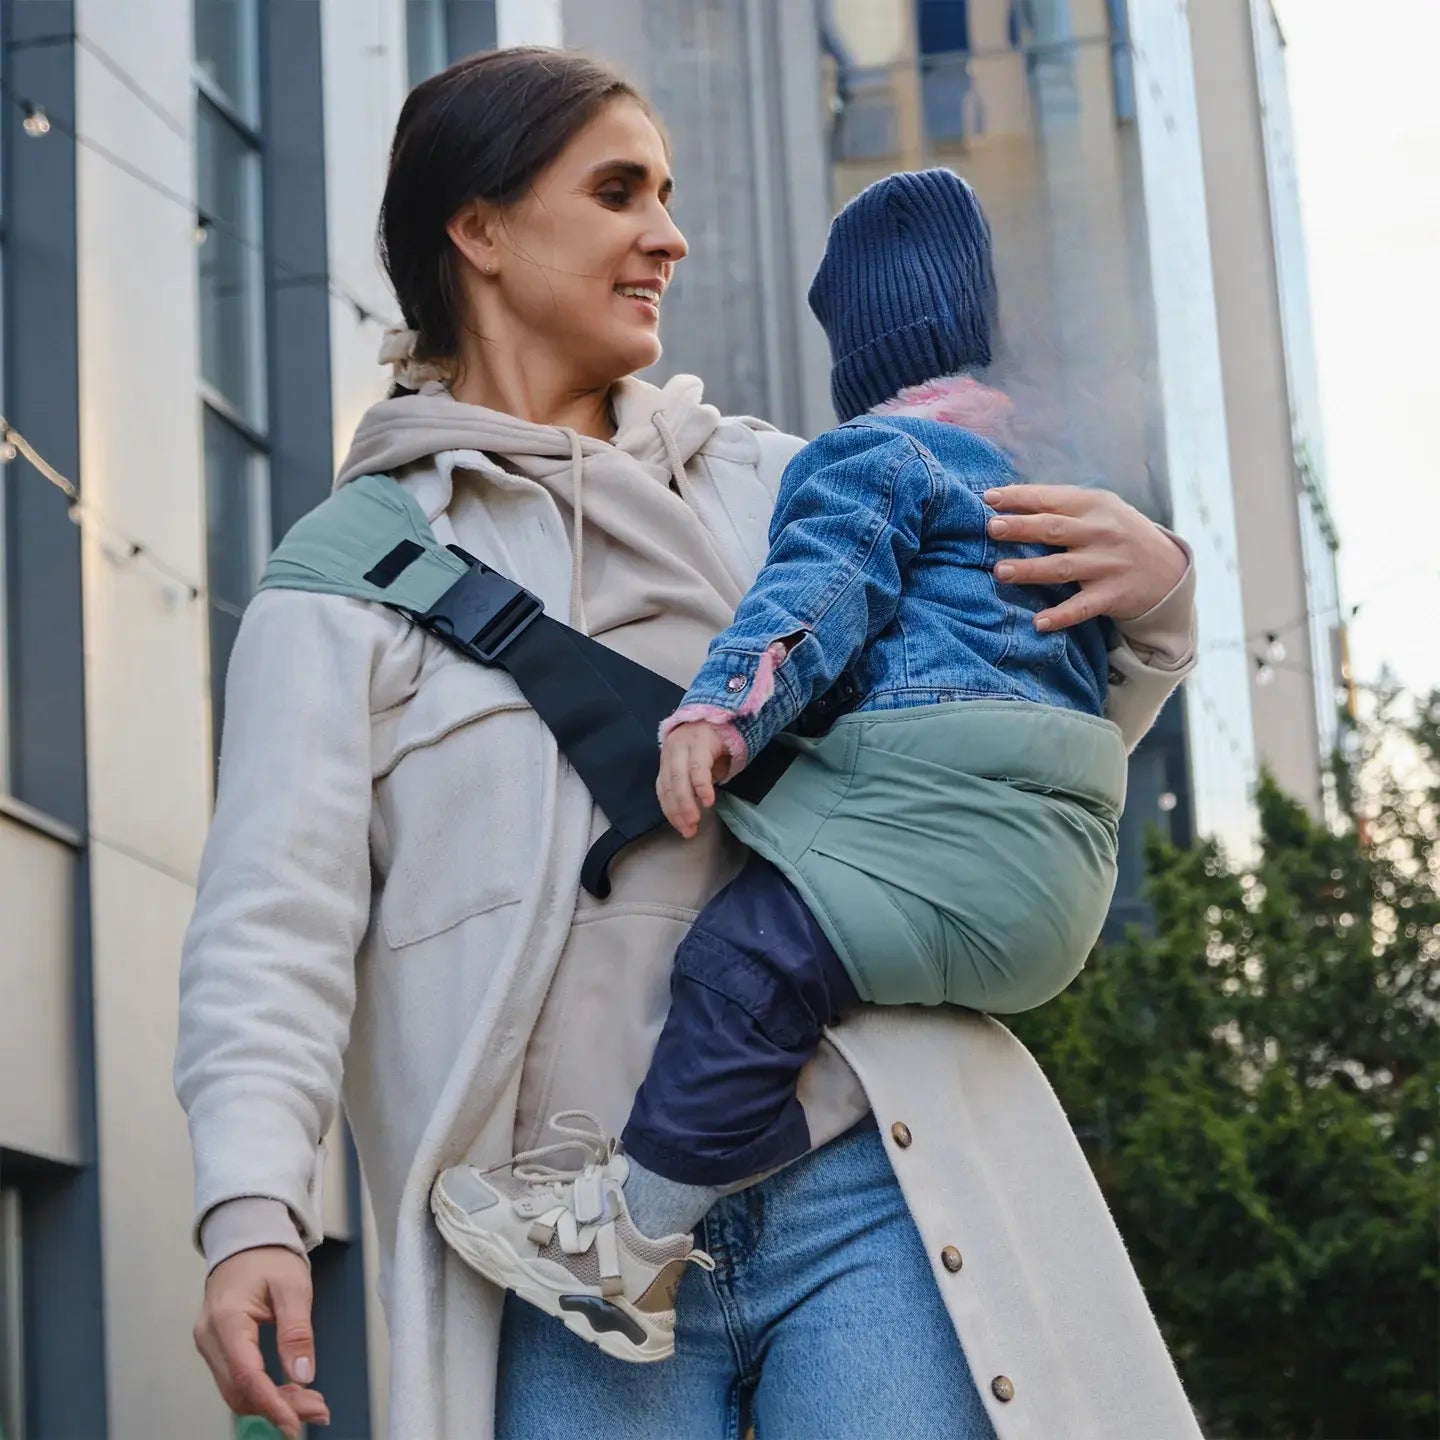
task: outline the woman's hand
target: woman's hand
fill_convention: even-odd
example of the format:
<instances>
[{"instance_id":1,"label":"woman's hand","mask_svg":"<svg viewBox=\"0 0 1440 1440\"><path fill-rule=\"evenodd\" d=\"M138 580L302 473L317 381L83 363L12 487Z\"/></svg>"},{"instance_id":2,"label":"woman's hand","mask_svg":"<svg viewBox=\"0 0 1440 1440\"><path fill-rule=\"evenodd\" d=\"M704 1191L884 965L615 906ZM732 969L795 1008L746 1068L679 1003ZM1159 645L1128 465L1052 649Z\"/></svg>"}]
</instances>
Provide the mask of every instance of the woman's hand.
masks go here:
<instances>
[{"instance_id":1,"label":"woman's hand","mask_svg":"<svg viewBox=\"0 0 1440 1440\"><path fill-rule=\"evenodd\" d=\"M315 1374L314 1342L311 1318L313 1291L307 1262L288 1248L271 1246L242 1251L217 1265L207 1279L202 1313L193 1331L196 1346L209 1367L224 1401L236 1415L262 1415L291 1440L299 1440L302 1424L329 1425L330 1415L321 1393L307 1387ZM277 1387L266 1373L259 1345L260 1324L274 1323L279 1354L290 1383Z\"/></svg>"},{"instance_id":2,"label":"woman's hand","mask_svg":"<svg viewBox=\"0 0 1440 1440\"><path fill-rule=\"evenodd\" d=\"M1058 630L1105 614L1120 622L1139 618L1166 597L1185 574L1189 558L1174 540L1140 512L1112 492L1070 486L1022 485L986 491L983 502L1000 513L988 522L988 535L1006 543L1039 543L1057 548L1062 553L1026 559L1001 559L993 569L997 580L1011 584L1077 584L1080 592L1035 617L1034 626L1041 631Z\"/></svg>"},{"instance_id":3,"label":"woman's hand","mask_svg":"<svg viewBox=\"0 0 1440 1440\"><path fill-rule=\"evenodd\" d=\"M665 737L662 746L657 794L667 820L686 839L692 838L698 831L702 812L715 804L715 785L725 778L730 766L730 752L726 745L722 726L704 721L680 724Z\"/></svg>"}]
</instances>

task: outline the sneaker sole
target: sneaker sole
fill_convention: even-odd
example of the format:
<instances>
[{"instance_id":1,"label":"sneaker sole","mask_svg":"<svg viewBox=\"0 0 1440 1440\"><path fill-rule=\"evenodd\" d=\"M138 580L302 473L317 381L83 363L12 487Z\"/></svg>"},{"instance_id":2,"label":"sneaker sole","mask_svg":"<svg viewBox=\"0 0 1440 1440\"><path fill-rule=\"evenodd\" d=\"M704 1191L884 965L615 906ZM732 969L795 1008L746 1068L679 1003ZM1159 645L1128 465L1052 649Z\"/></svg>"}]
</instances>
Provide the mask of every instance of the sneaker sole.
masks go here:
<instances>
[{"instance_id":1,"label":"sneaker sole","mask_svg":"<svg viewBox=\"0 0 1440 1440\"><path fill-rule=\"evenodd\" d=\"M626 1301L605 1299L588 1291L559 1292L532 1279L524 1261L502 1236L476 1232L457 1224L442 1202L437 1184L431 1195L431 1210L443 1239L465 1264L486 1279L555 1318L579 1338L594 1345L613 1358L631 1363L654 1363L672 1357L675 1347L673 1333L655 1326L654 1321ZM639 1343L623 1331L637 1328L645 1334Z\"/></svg>"}]
</instances>

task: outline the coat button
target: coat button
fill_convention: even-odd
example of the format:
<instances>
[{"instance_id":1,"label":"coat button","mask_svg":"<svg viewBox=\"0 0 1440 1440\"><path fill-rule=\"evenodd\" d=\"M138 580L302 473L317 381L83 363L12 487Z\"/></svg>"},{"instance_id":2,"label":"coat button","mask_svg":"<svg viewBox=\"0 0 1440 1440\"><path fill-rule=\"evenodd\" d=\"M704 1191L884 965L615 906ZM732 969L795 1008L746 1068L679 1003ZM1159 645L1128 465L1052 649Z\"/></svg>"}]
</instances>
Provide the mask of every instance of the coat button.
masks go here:
<instances>
[{"instance_id":1,"label":"coat button","mask_svg":"<svg viewBox=\"0 0 1440 1440\"><path fill-rule=\"evenodd\" d=\"M747 679L744 675L738 674L734 674L729 677L726 682L726 690L732 693L737 693L745 689L748 683Z\"/></svg>"},{"instance_id":2,"label":"coat button","mask_svg":"<svg viewBox=\"0 0 1440 1440\"><path fill-rule=\"evenodd\" d=\"M892 1139L899 1148L908 1148L912 1143L912 1134L908 1126L902 1122L897 1121L892 1125L891 1130Z\"/></svg>"},{"instance_id":3,"label":"coat button","mask_svg":"<svg viewBox=\"0 0 1440 1440\"><path fill-rule=\"evenodd\" d=\"M997 1399L1003 1402L1008 1402L1014 1398L1015 1390L1013 1382L1007 1376L1001 1375L994 1378L991 1383L992 1392Z\"/></svg>"},{"instance_id":4,"label":"coat button","mask_svg":"<svg viewBox=\"0 0 1440 1440\"><path fill-rule=\"evenodd\" d=\"M952 1273L958 1273L963 1267L963 1257L956 1247L949 1245L942 1250L941 1255L942 1264L946 1270Z\"/></svg>"}]
</instances>

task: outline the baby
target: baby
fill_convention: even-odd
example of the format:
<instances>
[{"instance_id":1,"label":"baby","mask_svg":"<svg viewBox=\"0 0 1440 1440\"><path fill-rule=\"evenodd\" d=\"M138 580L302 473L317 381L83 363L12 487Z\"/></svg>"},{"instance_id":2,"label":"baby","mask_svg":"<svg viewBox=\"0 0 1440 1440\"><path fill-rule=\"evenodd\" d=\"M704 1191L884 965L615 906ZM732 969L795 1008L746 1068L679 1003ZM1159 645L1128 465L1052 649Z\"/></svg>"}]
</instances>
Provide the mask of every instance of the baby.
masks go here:
<instances>
[{"instance_id":1,"label":"baby","mask_svg":"<svg viewBox=\"0 0 1440 1440\"><path fill-rule=\"evenodd\" d=\"M1009 400L972 377L991 364L995 297L989 228L969 186L946 170L894 175L867 188L836 219L808 298L831 343L833 399L841 424L803 449L784 471L766 563L677 710L661 727L660 801L674 828L689 838L710 805L753 853L742 873L704 909L676 953L671 1008L620 1144L578 1111L556 1117L561 1143L515 1158L504 1174L457 1166L437 1181L431 1202L444 1237L470 1265L620 1358L648 1362L673 1353L676 1291L689 1263L712 1266L691 1235L720 1194L806 1154L811 1142L795 1082L829 1026L860 1005L949 1004L1005 1015L1043 1004L1071 983L1098 937L1112 894L1127 761L1118 728L1101 718L1107 696L1107 621L1046 632L1034 619L1057 595L996 582L985 492L1020 480L1007 440ZM579 1175L542 1162L579 1142L590 1158Z\"/></svg>"}]
</instances>

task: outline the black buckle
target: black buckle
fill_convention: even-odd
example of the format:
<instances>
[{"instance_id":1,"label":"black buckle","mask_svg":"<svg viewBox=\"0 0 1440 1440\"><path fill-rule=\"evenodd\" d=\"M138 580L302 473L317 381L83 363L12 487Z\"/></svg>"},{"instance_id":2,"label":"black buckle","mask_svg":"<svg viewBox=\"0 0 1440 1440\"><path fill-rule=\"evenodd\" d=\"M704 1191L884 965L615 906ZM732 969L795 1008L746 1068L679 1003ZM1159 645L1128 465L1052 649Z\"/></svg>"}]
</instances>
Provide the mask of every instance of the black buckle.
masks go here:
<instances>
[{"instance_id":1,"label":"black buckle","mask_svg":"<svg viewBox=\"0 0 1440 1440\"><path fill-rule=\"evenodd\" d=\"M422 627L483 664L496 664L507 649L543 612L542 602L530 591L477 561L430 609L415 618Z\"/></svg>"}]
</instances>

